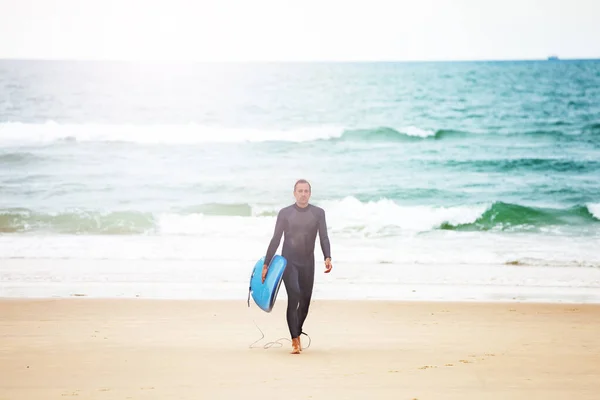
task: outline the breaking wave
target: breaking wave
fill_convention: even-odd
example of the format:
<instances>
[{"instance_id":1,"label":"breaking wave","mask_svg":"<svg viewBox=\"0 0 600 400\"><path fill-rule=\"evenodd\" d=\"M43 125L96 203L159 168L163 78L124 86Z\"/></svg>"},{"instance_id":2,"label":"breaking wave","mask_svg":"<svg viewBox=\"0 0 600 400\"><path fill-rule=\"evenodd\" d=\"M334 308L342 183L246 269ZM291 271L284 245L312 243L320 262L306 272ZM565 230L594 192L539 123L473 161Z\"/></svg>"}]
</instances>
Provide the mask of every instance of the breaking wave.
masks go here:
<instances>
[{"instance_id":1,"label":"breaking wave","mask_svg":"<svg viewBox=\"0 0 600 400\"><path fill-rule=\"evenodd\" d=\"M579 226L600 224L600 204L591 204L562 209L538 208L500 202L488 204L443 207L429 206L405 206L388 199L362 202L352 196L343 199L327 201L321 204L326 210L328 223L333 233L346 234L359 234L365 236L392 236L407 232L422 232L434 230L479 231L501 230L518 231L528 231L550 226ZM266 223L270 227L280 208L272 205L231 204L209 203L184 208L180 210L156 213L127 210L116 211L74 210L52 213L19 208L0 210L0 233L49 232L63 234L102 234L106 235L133 234L202 234L230 229L252 230L258 224Z\"/></svg>"},{"instance_id":2,"label":"breaking wave","mask_svg":"<svg viewBox=\"0 0 600 400\"><path fill-rule=\"evenodd\" d=\"M305 142L329 140L342 141L410 141L428 139L438 140L468 135L467 133L450 130L427 130L412 126L402 128L378 127L363 129L351 129L334 126L324 126L287 129L266 129L213 127L194 124L178 125L113 125L91 124L60 124L53 122L42 124L4 123L0 124L0 145L44 145L56 142L119 142L143 144L173 144L232 143L255 142ZM3 155L11 160L25 155Z\"/></svg>"}]
</instances>

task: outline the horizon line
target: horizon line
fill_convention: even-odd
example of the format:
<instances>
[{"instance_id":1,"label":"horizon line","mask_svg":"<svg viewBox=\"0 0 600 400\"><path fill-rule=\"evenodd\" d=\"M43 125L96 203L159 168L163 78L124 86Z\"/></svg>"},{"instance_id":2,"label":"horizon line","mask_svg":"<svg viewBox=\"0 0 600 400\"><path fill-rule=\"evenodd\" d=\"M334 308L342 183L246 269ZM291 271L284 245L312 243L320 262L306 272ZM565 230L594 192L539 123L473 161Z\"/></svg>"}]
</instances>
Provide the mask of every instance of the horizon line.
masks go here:
<instances>
[{"instance_id":1,"label":"horizon line","mask_svg":"<svg viewBox=\"0 0 600 400\"><path fill-rule=\"evenodd\" d=\"M21 61L64 62L114 62L137 63L189 63L212 64L257 64L278 63L282 64L303 63L312 63L316 64L331 63L431 63L474 62L515 62L538 61L558 62L563 61L593 61L600 60L600 56L596 57L572 57L553 59L548 59L556 55L550 55L544 58L483 58L479 59L475 58L471 59L467 58L463 59L343 59L287 60L270 59L260 60L229 60L225 59L219 60L183 59L137 59L115 58L71 58L19 57L0 57L0 61Z\"/></svg>"}]
</instances>

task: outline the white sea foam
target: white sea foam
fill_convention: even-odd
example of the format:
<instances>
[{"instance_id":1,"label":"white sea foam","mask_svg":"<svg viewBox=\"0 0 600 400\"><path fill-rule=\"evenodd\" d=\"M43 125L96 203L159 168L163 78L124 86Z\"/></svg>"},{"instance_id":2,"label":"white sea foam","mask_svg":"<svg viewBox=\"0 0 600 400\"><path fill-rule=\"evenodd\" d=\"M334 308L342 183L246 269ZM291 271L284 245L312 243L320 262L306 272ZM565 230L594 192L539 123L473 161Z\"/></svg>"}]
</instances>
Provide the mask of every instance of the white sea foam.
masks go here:
<instances>
[{"instance_id":1,"label":"white sea foam","mask_svg":"<svg viewBox=\"0 0 600 400\"><path fill-rule=\"evenodd\" d=\"M488 209L490 205L459 206L455 207L413 206L402 206L389 199L367 202L361 202L353 197L347 197L338 201L327 202L323 205L327 211L328 218L333 229L337 231L348 231L361 232L367 235L385 234L386 230L415 231L426 231L438 228L445 222L455 225L473 223Z\"/></svg>"},{"instance_id":2,"label":"white sea foam","mask_svg":"<svg viewBox=\"0 0 600 400\"><path fill-rule=\"evenodd\" d=\"M589 203L591 204L587 204L587 207L590 212L595 218L600 220L600 203Z\"/></svg>"},{"instance_id":3,"label":"white sea foam","mask_svg":"<svg viewBox=\"0 0 600 400\"><path fill-rule=\"evenodd\" d=\"M426 130L413 126L409 126L404 128L399 129L400 132L409 136L414 136L423 138L432 137L436 135L436 132L432 130Z\"/></svg>"},{"instance_id":4,"label":"white sea foam","mask_svg":"<svg viewBox=\"0 0 600 400\"><path fill-rule=\"evenodd\" d=\"M444 265L460 265L477 267L487 265L500 265L530 267L600 268L600 257L597 251L600 239L593 237L567 238L558 236L541 238L535 234L505 235L498 233L439 231L419 234L381 238L366 237L350 237L330 230L329 234L333 258L340 267L357 265L435 265L439 267L439 278L443 281ZM230 262L246 265L256 261L265 253L273 232L274 220L266 218L260 223L248 217L245 223L231 219L225 220L218 218L205 218L209 225L202 230L207 234L151 235L0 235L0 260L12 259L95 260L172 260L217 263ZM318 237L315 249L316 261L323 260ZM369 275L377 274L374 270L364 272ZM283 237L278 252L282 250ZM85 261L80 267L85 268Z\"/></svg>"}]
</instances>

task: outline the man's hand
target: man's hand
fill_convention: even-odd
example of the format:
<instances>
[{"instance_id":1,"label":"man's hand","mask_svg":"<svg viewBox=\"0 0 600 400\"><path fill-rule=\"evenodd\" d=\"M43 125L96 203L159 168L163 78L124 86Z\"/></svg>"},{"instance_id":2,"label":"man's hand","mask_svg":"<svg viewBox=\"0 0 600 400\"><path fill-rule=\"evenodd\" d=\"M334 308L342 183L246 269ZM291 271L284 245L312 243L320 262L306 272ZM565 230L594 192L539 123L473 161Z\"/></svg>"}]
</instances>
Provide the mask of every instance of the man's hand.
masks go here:
<instances>
[{"instance_id":1,"label":"man's hand","mask_svg":"<svg viewBox=\"0 0 600 400\"><path fill-rule=\"evenodd\" d=\"M331 260L330 258L326 258L325 263L325 269L324 273L329 273L331 271L332 267Z\"/></svg>"},{"instance_id":2,"label":"man's hand","mask_svg":"<svg viewBox=\"0 0 600 400\"><path fill-rule=\"evenodd\" d=\"M264 283L268 270L268 265L266 264L263 265L262 274L262 283Z\"/></svg>"}]
</instances>

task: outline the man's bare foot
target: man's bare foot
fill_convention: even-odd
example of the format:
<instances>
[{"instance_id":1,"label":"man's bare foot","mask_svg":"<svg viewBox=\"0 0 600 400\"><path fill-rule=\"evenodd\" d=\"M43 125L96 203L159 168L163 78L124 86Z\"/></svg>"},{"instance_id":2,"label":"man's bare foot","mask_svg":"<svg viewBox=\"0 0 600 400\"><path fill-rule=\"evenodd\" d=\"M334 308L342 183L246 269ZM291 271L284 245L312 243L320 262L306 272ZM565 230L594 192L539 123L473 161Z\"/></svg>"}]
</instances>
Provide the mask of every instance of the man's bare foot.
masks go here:
<instances>
[{"instance_id":1,"label":"man's bare foot","mask_svg":"<svg viewBox=\"0 0 600 400\"><path fill-rule=\"evenodd\" d=\"M292 350L291 354L300 354L300 350L301 351L299 338L293 338L292 341Z\"/></svg>"}]
</instances>

